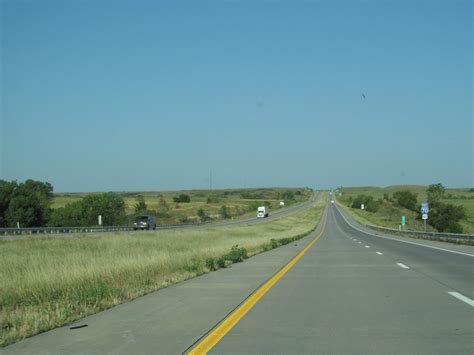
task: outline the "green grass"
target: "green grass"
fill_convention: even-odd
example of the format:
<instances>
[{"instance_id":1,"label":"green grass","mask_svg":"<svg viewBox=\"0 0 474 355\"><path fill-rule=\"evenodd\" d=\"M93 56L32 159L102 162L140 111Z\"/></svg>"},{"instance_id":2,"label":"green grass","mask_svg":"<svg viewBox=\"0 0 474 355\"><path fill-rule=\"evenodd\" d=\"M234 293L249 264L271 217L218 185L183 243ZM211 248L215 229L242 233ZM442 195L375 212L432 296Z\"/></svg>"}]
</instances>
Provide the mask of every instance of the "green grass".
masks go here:
<instances>
[{"instance_id":1,"label":"green grass","mask_svg":"<svg viewBox=\"0 0 474 355\"><path fill-rule=\"evenodd\" d=\"M401 222L401 216L405 215L407 219L407 224L405 229L416 230L424 230L424 223L416 218L418 213L394 205L384 201L380 209L374 213L365 210L346 208L359 222L366 224L372 224L384 227L397 229ZM417 185L396 185L398 186L378 187L351 187L343 188L341 196L336 195L337 199L347 208L347 202L350 197L354 198L358 195L362 194L372 196L376 199L381 199L386 192L391 197L395 191L408 190L417 194L418 202L427 201L426 190L427 186ZM474 192L469 192L469 188L461 189L446 189L446 198L442 200L445 202L464 206L466 210L466 219L459 221L463 228L463 232L467 234L474 234ZM433 227L427 225L427 231L434 231Z\"/></svg>"},{"instance_id":2,"label":"green grass","mask_svg":"<svg viewBox=\"0 0 474 355\"><path fill-rule=\"evenodd\" d=\"M288 216L256 225L190 230L166 230L151 232L97 236L85 236L73 238L33 238L25 240L0 242L0 345L4 346L21 339L68 323L167 286L207 272L215 268L214 262L241 252L233 246L237 245L251 255L267 250L308 234L318 224L325 206L324 194L312 207L293 213Z\"/></svg>"},{"instance_id":3,"label":"green grass","mask_svg":"<svg viewBox=\"0 0 474 355\"><path fill-rule=\"evenodd\" d=\"M256 211L251 206L257 201L261 202L266 201L271 202L271 210L279 209L280 195L286 191L300 191L301 195L296 195L294 201L285 201L287 207L295 203L300 203L305 201L310 198L312 192L308 189L302 188L262 188L256 189L204 190L171 191L157 192L116 192L124 199L126 206L126 213L131 216L135 214L134 207L137 202L136 199L139 195L143 196L147 205L149 210L160 212L158 216L158 224L172 224L181 223L185 218L190 222L200 221L196 212L201 208L213 219L217 220L221 218L219 211L222 205L226 205L230 214L233 219L243 219L255 215ZM57 208L64 207L66 204L77 201L87 195L87 193L55 193L52 203L52 208ZM177 196L182 193L188 194L191 198L191 203L181 203L177 204L173 201L173 197ZM160 196L164 198L170 209L166 211L161 211L158 204ZM249 198L244 198L245 194L251 194L258 198L251 199ZM212 202L207 203L208 197L212 197Z\"/></svg>"}]
</instances>

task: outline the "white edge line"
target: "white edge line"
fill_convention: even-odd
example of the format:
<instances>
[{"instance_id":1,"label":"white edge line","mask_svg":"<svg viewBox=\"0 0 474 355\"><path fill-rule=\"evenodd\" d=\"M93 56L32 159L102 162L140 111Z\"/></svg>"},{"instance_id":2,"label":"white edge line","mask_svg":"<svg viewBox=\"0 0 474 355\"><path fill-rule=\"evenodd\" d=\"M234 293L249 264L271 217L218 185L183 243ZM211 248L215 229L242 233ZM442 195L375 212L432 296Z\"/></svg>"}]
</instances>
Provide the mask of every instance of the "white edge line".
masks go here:
<instances>
[{"instance_id":1,"label":"white edge line","mask_svg":"<svg viewBox=\"0 0 474 355\"><path fill-rule=\"evenodd\" d=\"M383 253L377 251L376 254L381 255L383 255Z\"/></svg>"},{"instance_id":2,"label":"white edge line","mask_svg":"<svg viewBox=\"0 0 474 355\"><path fill-rule=\"evenodd\" d=\"M474 301L467 297L457 292L449 292L447 293L454 297L464 302L473 307L474 307Z\"/></svg>"},{"instance_id":3,"label":"white edge line","mask_svg":"<svg viewBox=\"0 0 474 355\"><path fill-rule=\"evenodd\" d=\"M367 245L364 247L369 248L371 247Z\"/></svg>"},{"instance_id":4,"label":"white edge line","mask_svg":"<svg viewBox=\"0 0 474 355\"><path fill-rule=\"evenodd\" d=\"M401 268L408 269L409 269L409 267L402 263L397 263L397 265L401 267Z\"/></svg>"},{"instance_id":5,"label":"white edge line","mask_svg":"<svg viewBox=\"0 0 474 355\"><path fill-rule=\"evenodd\" d=\"M351 224L339 209L338 205L336 208L348 225L357 230L365 234L380 238L406 243L415 245L439 250L453 253L467 256L474 257L474 255L473 254L465 253L437 247L421 244L413 242L396 239L389 237L382 236L373 234L369 232L363 230Z\"/></svg>"}]
</instances>

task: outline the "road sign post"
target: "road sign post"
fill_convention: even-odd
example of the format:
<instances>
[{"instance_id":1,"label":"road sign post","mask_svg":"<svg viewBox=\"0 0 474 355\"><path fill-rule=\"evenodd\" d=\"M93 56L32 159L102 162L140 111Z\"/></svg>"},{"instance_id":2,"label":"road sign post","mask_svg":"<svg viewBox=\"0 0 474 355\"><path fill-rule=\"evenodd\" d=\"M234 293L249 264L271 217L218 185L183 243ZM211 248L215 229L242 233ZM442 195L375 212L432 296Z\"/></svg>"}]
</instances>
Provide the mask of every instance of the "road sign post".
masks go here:
<instances>
[{"instance_id":1,"label":"road sign post","mask_svg":"<svg viewBox=\"0 0 474 355\"><path fill-rule=\"evenodd\" d=\"M405 227L406 223L406 217L404 214L402 217L402 227Z\"/></svg>"},{"instance_id":2,"label":"road sign post","mask_svg":"<svg viewBox=\"0 0 474 355\"><path fill-rule=\"evenodd\" d=\"M422 218L424 221L424 230L426 233L426 225L428 217L429 210L429 206L428 202L422 202L421 205L421 210Z\"/></svg>"}]
</instances>

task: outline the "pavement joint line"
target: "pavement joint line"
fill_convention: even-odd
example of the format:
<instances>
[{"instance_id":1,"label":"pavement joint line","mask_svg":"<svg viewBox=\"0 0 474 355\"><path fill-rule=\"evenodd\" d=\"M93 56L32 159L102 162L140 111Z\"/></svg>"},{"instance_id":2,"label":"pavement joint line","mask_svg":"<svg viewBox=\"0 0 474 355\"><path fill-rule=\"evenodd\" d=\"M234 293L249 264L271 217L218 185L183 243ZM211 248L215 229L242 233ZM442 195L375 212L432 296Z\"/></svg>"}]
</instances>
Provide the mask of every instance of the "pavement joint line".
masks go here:
<instances>
[{"instance_id":1,"label":"pavement joint line","mask_svg":"<svg viewBox=\"0 0 474 355\"><path fill-rule=\"evenodd\" d=\"M361 244L363 243L359 241L358 243Z\"/></svg>"},{"instance_id":2,"label":"pavement joint line","mask_svg":"<svg viewBox=\"0 0 474 355\"><path fill-rule=\"evenodd\" d=\"M465 253L457 251L432 246L403 240L395 239L393 238L380 235L377 235L361 229L357 227L348 221L348 220L341 211L340 211L338 206L335 206L336 209L349 226L367 235L399 242L411 244L423 247L449 252L453 253L467 256L474 257L474 254Z\"/></svg>"},{"instance_id":3,"label":"pavement joint line","mask_svg":"<svg viewBox=\"0 0 474 355\"><path fill-rule=\"evenodd\" d=\"M219 343L222 339L260 300L307 252L321 237L324 233L326 228L327 212L326 208L323 224L321 230L316 237L281 269L267 281L241 304L225 319L214 329L209 333L205 337L201 342L188 353L190 355L207 354L213 347Z\"/></svg>"},{"instance_id":4,"label":"pavement joint line","mask_svg":"<svg viewBox=\"0 0 474 355\"><path fill-rule=\"evenodd\" d=\"M376 254L381 255L383 255L383 253L382 253L378 251L377 250Z\"/></svg>"},{"instance_id":5,"label":"pavement joint line","mask_svg":"<svg viewBox=\"0 0 474 355\"><path fill-rule=\"evenodd\" d=\"M409 267L402 263L397 263L397 265L401 267L401 268L408 269L409 269Z\"/></svg>"},{"instance_id":6,"label":"pavement joint line","mask_svg":"<svg viewBox=\"0 0 474 355\"><path fill-rule=\"evenodd\" d=\"M447 293L454 297L466 303L472 307L474 307L474 300L473 300L468 297L461 294L457 292L449 292Z\"/></svg>"},{"instance_id":7,"label":"pavement joint line","mask_svg":"<svg viewBox=\"0 0 474 355\"><path fill-rule=\"evenodd\" d=\"M364 247L369 248L371 247L367 245Z\"/></svg>"}]
</instances>

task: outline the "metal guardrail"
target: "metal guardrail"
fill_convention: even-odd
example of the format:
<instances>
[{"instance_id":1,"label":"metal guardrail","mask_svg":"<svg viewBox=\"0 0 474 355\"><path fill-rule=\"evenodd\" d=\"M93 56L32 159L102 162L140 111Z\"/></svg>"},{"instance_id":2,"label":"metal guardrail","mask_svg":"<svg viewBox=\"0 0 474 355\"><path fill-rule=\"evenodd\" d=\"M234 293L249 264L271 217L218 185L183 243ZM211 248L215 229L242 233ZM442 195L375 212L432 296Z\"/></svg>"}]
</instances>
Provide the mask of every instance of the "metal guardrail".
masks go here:
<instances>
[{"instance_id":1,"label":"metal guardrail","mask_svg":"<svg viewBox=\"0 0 474 355\"><path fill-rule=\"evenodd\" d=\"M368 224L367 227L378 230L388 232L394 233L411 234L416 235L433 238L439 238L458 239L474 241L474 235L467 234L449 233L433 232L429 232L409 230L401 230L389 228L382 227Z\"/></svg>"},{"instance_id":2,"label":"metal guardrail","mask_svg":"<svg viewBox=\"0 0 474 355\"><path fill-rule=\"evenodd\" d=\"M395 233L416 235L421 237L437 239L441 239L443 238L448 239L463 240L474 241L474 235L467 234L451 233L433 232L429 232L409 230L401 230L392 228L388 228L374 225L370 224L365 224L359 223L362 225L369 228L386 232ZM336 202L344 209L341 203L338 201ZM355 220L352 216L350 217Z\"/></svg>"},{"instance_id":3,"label":"metal guardrail","mask_svg":"<svg viewBox=\"0 0 474 355\"><path fill-rule=\"evenodd\" d=\"M48 234L82 232L86 233L93 232L116 231L128 231L134 228L127 226L90 226L88 227L48 227L26 228L0 228L0 235L9 235L32 234Z\"/></svg>"},{"instance_id":4,"label":"metal guardrail","mask_svg":"<svg viewBox=\"0 0 474 355\"><path fill-rule=\"evenodd\" d=\"M0 235L4 235L43 234L56 234L79 233L105 232L116 231L130 231L135 229L131 226L90 226L86 227L48 227L26 228L0 228ZM177 224L157 225L156 229L167 229L189 227L198 226L206 223L193 223L191 224Z\"/></svg>"},{"instance_id":5,"label":"metal guardrail","mask_svg":"<svg viewBox=\"0 0 474 355\"><path fill-rule=\"evenodd\" d=\"M57 234L80 233L105 232L118 231L130 231L135 229L131 226L88 226L86 227L47 227L25 228L0 228L0 235L18 235ZM319 191L309 199L309 200L295 206L291 206L282 210L277 210L271 215L274 216L291 212L307 207L316 201L319 196ZM163 229L186 228L196 227L206 225L212 225L208 222L200 222L196 223L170 224L157 225L156 229ZM215 224L215 226L225 226L235 224L239 224L247 222L251 222L257 220L256 217L248 220L238 220L221 224Z\"/></svg>"}]
</instances>

